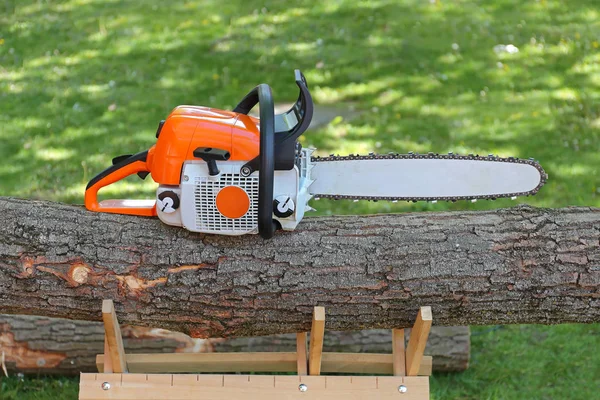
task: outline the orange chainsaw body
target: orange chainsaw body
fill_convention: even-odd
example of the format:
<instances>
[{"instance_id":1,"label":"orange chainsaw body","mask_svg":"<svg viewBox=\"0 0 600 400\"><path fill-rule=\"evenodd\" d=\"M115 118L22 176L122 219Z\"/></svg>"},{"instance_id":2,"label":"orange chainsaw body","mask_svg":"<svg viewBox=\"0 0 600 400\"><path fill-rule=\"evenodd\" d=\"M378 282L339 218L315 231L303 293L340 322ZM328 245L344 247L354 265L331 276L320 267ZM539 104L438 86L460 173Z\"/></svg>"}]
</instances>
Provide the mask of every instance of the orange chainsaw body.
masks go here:
<instances>
[{"instance_id":1,"label":"orange chainsaw body","mask_svg":"<svg viewBox=\"0 0 600 400\"><path fill-rule=\"evenodd\" d=\"M164 185L179 185L183 163L187 160L194 160L193 150L201 146L217 148L229 151L231 161L251 160L259 154L260 135L257 118L235 112L196 106L178 106L171 113L159 129L157 143L148 150L146 160L135 161L101 178L88 187L85 196L85 205L88 210L144 216L156 216L155 206L148 202L132 200L111 200L98 203L97 198L98 190L131 175L141 172L149 172L155 182Z\"/></svg>"},{"instance_id":2,"label":"orange chainsaw body","mask_svg":"<svg viewBox=\"0 0 600 400\"><path fill-rule=\"evenodd\" d=\"M305 78L299 70L294 70L295 81L300 91L296 103L286 112L275 115L272 91L268 85L260 84L250 91L231 112L207 107L183 105L175 108L158 126L155 145L140 153L123 155L113 158L112 165L92 178L88 183L85 193L85 207L92 211L143 216L156 216L165 224L182 227L195 232L234 235L257 233L264 238L272 237L276 229L293 230L302 218L310 196L306 188L313 182L309 175L310 151L301 147L297 139L309 126L313 113L313 104ZM144 180L149 174L158 185L155 196L148 200L120 199L98 200L98 191L135 173ZM257 104L260 108L260 118L251 117L249 113Z\"/></svg>"}]
</instances>

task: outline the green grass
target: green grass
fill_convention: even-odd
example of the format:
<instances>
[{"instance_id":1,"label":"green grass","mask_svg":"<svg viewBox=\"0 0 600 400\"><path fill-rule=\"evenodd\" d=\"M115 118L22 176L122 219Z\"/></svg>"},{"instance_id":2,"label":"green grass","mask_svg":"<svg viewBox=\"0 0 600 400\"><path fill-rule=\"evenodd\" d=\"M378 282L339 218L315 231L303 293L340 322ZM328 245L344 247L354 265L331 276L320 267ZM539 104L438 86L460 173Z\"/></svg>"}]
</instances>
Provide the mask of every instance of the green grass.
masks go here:
<instances>
[{"instance_id":1,"label":"green grass","mask_svg":"<svg viewBox=\"0 0 600 400\"><path fill-rule=\"evenodd\" d=\"M317 104L338 104L356 109L355 119L338 118L326 128L306 134L302 144L316 146L320 154L399 151L476 153L538 158L550 176L547 184L536 197L475 203L399 204L318 201L319 214L497 208L523 203L548 207L575 205L600 206L600 4L595 0L562 1L554 0L436 1L411 0L258 2L254 1L209 1L3 0L0 6L0 194L81 203L86 182L109 164L112 156L144 150L153 144L156 125L178 104L197 104L231 109L252 86L263 81L272 85L277 101L292 101L297 94L292 81L292 69L303 69ZM598 325L509 327L473 338L473 367L464 374L434 377L435 398L477 399L532 398L592 398L598 385ZM3 380L1 398L66 398L75 394L76 382L68 380ZM133 178L106 189L105 196L151 197L154 184ZM499 44L513 44L520 49L517 54L497 54L493 47ZM42 391L23 394L25 388Z\"/></svg>"},{"instance_id":2,"label":"green grass","mask_svg":"<svg viewBox=\"0 0 600 400\"><path fill-rule=\"evenodd\" d=\"M78 388L79 384L78 379L72 378L48 378L16 377L6 378L2 377L0 380L0 400L76 400L78 396Z\"/></svg>"},{"instance_id":3,"label":"green grass","mask_svg":"<svg viewBox=\"0 0 600 400\"><path fill-rule=\"evenodd\" d=\"M596 166L600 164L600 41L599 6L596 0L571 2L498 0L493 2L449 1L325 1L273 2L224 1L59 1L5 0L0 6L0 141L0 193L81 203L86 181L107 166L114 155L140 151L153 145L156 125L176 104L199 104L231 109L255 83L269 82L280 101L291 101L296 95L292 79L293 67L304 70L318 104L349 104L356 108L359 118L339 121L304 138L304 144L316 146L321 154L378 151L456 152L539 158L551 179L537 198L518 200L541 206L600 205L600 178ZM319 203L320 212L346 213L458 208L489 208L514 205L509 199L494 203L417 205ZM133 179L107 189L110 195L142 197L152 194L153 185ZM496 54L493 49L497 44L514 44L521 50L516 54Z\"/></svg>"},{"instance_id":4,"label":"green grass","mask_svg":"<svg viewBox=\"0 0 600 400\"><path fill-rule=\"evenodd\" d=\"M594 399L599 397L600 377L600 326L596 325L562 325L554 326L524 325L489 327L472 327L472 341L471 366L466 372L458 374L434 374L432 380L432 398L437 400L456 399L466 400L543 399Z\"/></svg>"}]
</instances>

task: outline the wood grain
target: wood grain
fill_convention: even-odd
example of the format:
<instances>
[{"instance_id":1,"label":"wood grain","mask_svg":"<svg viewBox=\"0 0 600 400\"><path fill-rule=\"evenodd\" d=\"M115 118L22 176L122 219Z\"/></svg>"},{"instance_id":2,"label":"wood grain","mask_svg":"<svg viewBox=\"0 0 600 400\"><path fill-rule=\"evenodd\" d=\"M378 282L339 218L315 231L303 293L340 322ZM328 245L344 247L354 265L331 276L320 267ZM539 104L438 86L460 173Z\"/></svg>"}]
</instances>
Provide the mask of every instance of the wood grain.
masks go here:
<instances>
[{"instance_id":1,"label":"wood grain","mask_svg":"<svg viewBox=\"0 0 600 400\"><path fill-rule=\"evenodd\" d=\"M420 307L420 309L414 325L412 329L411 334L406 351L406 374L409 376L417 376L423 357L425 348L428 338L432 323L432 314L430 306Z\"/></svg>"},{"instance_id":2,"label":"wood grain","mask_svg":"<svg viewBox=\"0 0 600 400\"><path fill-rule=\"evenodd\" d=\"M255 400L306 399L308 394L309 399L324 400L361 400L368 399L395 400L399 399L398 386L405 385L409 391L401 395L404 400L429 400L429 388L428 377L314 376L303 376L215 375L197 375L183 376L164 374L81 374L79 400L136 400L140 399L151 400L229 400L233 398L239 398ZM302 392L297 389L302 382L308 387L307 392ZM108 382L112 387L108 390L102 390L101 386L103 382Z\"/></svg>"},{"instance_id":3,"label":"wood grain","mask_svg":"<svg viewBox=\"0 0 600 400\"><path fill-rule=\"evenodd\" d=\"M325 307L315 307L314 309L310 338L308 368L309 375L319 375L321 371L322 355L324 339L325 325Z\"/></svg>"},{"instance_id":4,"label":"wood grain","mask_svg":"<svg viewBox=\"0 0 600 400\"><path fill-rule=\"evenodd\" d=\"M127 363L126 363L124 347L121 332L120 325L117 318L112 300L104 300L102 303L102 316L104 325L105 337L105 355L110 358L107 362L111 372L118 373L122 373L127 372Z\"/></svg>"},{"instance_id":5,"label":"wood grain","mask_svg":"<svg viewBox=\"0 0 600 400\"><path fill-rule=\"evenodd\" d=\"M271 353L215 353L193 354L178 353L166 354L136 354L126 355L129 372L134 373L225 373L245 373L252 372L263 373L288 372L297 373L296 354L292 352L273 352ZM346 353L334 353L324 352L322 356L320 373L337 373L356 374L389 375L393 374L392 354ZM432 360L431 356L424 356L416 375L423 376L431 375ZM104 372L104 355L97 355L98 371Z\"/></svg>"}]
</instances>

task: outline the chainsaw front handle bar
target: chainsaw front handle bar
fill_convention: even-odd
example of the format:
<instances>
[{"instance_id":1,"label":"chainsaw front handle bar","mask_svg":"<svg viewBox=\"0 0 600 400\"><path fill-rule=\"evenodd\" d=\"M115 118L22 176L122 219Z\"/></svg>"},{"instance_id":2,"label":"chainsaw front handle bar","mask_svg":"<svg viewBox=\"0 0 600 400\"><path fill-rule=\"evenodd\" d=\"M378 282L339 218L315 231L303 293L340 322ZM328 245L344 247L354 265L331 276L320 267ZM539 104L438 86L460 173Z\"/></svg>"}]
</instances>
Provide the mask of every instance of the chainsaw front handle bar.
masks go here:
<instances>
[{"instance_id":1,"label":"chainsaw front handle bar","mask_svg":"<svg viewBox=\"0 0 600 400\"><path fill-rule=\"evenodd\" d=\"M274 129L276 134L275 139L276 143L278 144L288 140L295 140L308 128L312 120L314 107L311 94L308 89L308 85L304 76L300 70L295 69L295 81L299 89L299 94L297 99L293 106L287 111L281 114L274 115ZM232 111L248 115L254 106L261 103L257 90L258 86L244 97Z\"/></svg>"},{"instance_id":2,"label":"chainsaw front handle bar","mask_svg":"<svg viewBox=\"0 0 600 400\"><path fill-rule=\"evenodd\" d=\"M271 89L267 84L260 84L256 89L258 96L260 108L260 155L258 210L258 222L259 234L265 239L270 239L275 234L275 224L272 217L273 209L274 173L275 166L274 151L275 153L274 104Z\"/></svg>"},{"instance_id":3,"label":"chainsaw front handle bar","mask_svg":"<svg viewBox=\"0 0 600 400\"><path fill-rule=\"evenodd\" d=\"M272 217L273 209L273 195L275 160L275 124L274 105L271 88L266 84L260 84L250 91L234 109L233 111L239 113L248 114L253 107L258 104L260 108L259 114L260 124L259 169L258 223L259 233L263 238L268 239L274 235L275 229L275 224Z\"/></svg>"},{"instance_id":4,"label":"chainsaw front handle bar","mask_svg":"<svg viewBox=\"0 0 600 400\"><path fill-rule=\"evenodd\" d=\"M131 156L107 168L91 179L86 188L85 195L85 205L88 210L112 213L148 216L157 216L156 209L155 200L106 200L98 202L97 195L98 191L102 188L123 179L128 176L142 172L149 172L147 164L148 151L144 151Z\"/></svg>"},{"instance_id":5,"label":"chainsaw front handle bar","mask_svg":"<svg viewBox=\"0 0 600 400\"><path fill-rule=\"evenodd\" d=\"M306 79L300 70L296 68L295 72L295 81L299 89L299 94L297 99L293 106L287 111L281 114L276 115L275 118L276 143L278 144L290 140L295 141L309 127L312 120L314 107L312 97L308 89L308 85Z\"/></svg>"},{"instance_id":6,"label":"chainsaw front handle bar","mask_svg":"<svg viewBox=\"0 0 600 400\"><path fill-rule=\"evenodd\" d=\"M295 70L295 81L299 89L299 94L297 99L293 106L287 111L281 114L274 115L274 141L275 145L274 154L274 170L289 170L293 168L296 162L297 144L297 139L310 125L313 115L313 103L305 77L300 70ZM250 92L232 111L247 114L259 101L256 93ZM260 169L260 156L258 156L247 162L243 167L250 173Z\"/></svg>"}]
</instances>

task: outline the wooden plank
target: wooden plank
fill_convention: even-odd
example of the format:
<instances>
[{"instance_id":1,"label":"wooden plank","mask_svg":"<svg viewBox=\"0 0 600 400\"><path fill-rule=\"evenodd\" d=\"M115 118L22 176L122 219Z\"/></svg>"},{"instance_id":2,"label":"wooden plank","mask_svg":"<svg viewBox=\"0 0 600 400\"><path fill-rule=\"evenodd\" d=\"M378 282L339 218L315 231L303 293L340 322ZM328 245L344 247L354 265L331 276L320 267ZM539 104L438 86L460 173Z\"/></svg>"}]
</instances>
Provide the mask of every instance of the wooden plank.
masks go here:
<instances>
[{"instance_id":1,"label":"wooden plank","mask_svg":"<svg viewBox=\"0 0 600 400\"><path fill-rule=\"evenodd\" d=\"M322 373L368 374L373 375L389 375L393 374L393 354L361 353L345 353L325 352L322 356ZM431 376L432 357L428 356L424 356L420 369L417 374L419 376Z\"/></svg>"},{"instance_id":2,"label":"wooden plank","mask_svg":"<svg viewBox=\"0 0 600 400\"><path fill-rule=\"evenodd\" d=\"M114 373L112 360L110 356L110 350L109 346L108 341L105 334L104 341L104 364L103 369L99 369L101 368L97 363L97 368L99 372Z\"/></svg>"},{"instance_id":3,"label":"wooden plank","mask_svg":"<svg viewBox=\"0 0 600 400\"><path fill-rule=\"evenodd\" d=\"M431 356L423 356L419 370L417 374L419 376L430 376L432 375L433 365L433 357Z\"/></svg>"},{"instance_id":4,"label":"wooden plank","mask_svg":"<svg viewBox=\"0 0 600 400\"><path fill-rule=\"evenodd\" d=\"M112 300L103 300L102 307L102 315L104 326L106 339L111 360L112 368L113 372L118 373L127 372L127 367L125 353L120 329L117 317L115 312L114 305Z\"/></svg>"},{"instance_id":5,"label":"wooden plank","mask_svg":"<svg viewBox=\"0 0 600 400\"><path fill-rule=\"evenodd\" d=\"M327 388L328 377L318 376L317 375L313 376L299 376L301 384L305 384L310 389L311 393L323 391ZM299 387L297 386L295 391L298 391Z\"/></svg>"},{"instance_id":6,"label":"wooden plank","mask_svg":"<svg viewBox=\"0 0 600 400\"><path fill-rule=\"evenodd\" d=\"M244 353L176 353L154 354L127 354L126 358L129 372L136 373L192 373L196 372L213 373L256 372L297 372L297 354L293 352L278 352L258 353L246 352ZM97 355L97 362L99 371L103 371L104 355Z\"/></svg>"},{"instance_id":7,"label":"wooden plank","mask_svg":"<svg viewBox=\"0 0 600 400\"><path fill-rule=\"evenodd\" d=\"M368 374L378 375L387 374L392 374L392 354L356 353L348 353L324 352L322 358L322 365L321 372L326 373Z\"/></svg>"},{"instance_id":8,"label":"wooden plank","mask_svg":"<svg viewBox=\"0 0 600 400\"><path fill-rule=\"evenodd\" d=\"M246 400L304 400L308 398L318 400L362 400L366 399L395 400L399 398L411 400L429 400L429 378L421 377L323 376L275 376L239 375L234 377L226 375L208 375L211 381L223 383L219 385L204 385L191 379L188 383L177 383L173 375L148 375L148 380L138 379L129 376L125 380L123 374L82 374L80 386L80 400L227 400L233 398L242 398ZM400 394L397 388L403 384L407 389L406 393ZM109 390L102 390L102 382L107 382L111 385ZM300 384L305 384L307 389L304 393L298 389ZM201 377L206 375L196 375Z\"/></svg>"},{"instance_id":9,"label":"wooden plank","mask_svg":"<svg viewBox=\"0 0 600 400\"><path fill-rule=\"evenodd\" d=\"M392 342L393 364L393 375L398 376L406 376L405 345L405 338L404 329L392 329Z\"/></svg>"},{"instance_id":10,"label":"wooden plank","mask_svg":"<svg viewBox=\"0 0 600 400\"><path fill-rule=\"evenodd\" d=\"M308 375L307 352L307 332L296 333L297 360L297 371L298 375Z\"/></svg>"},{"instance_id":11,"label":"wooden plank","mask_svg":"<svg viewBox=\"0 0 600 400\"><path fill-rule=\"evenodd\" d=\"M129 372L138 374L175 373L223 373L256 372L266 373L271 372L297 372L297 355L294 351L285 353L182 353L160 354L127 354L126 358ZM392 354L352 353L334 353L324 352L322 356L321 373L334 373L388 375L393 373ZM430 376L431 372L432 358L424 355L418 374ZM103 372L104 355L99 355L96 360L100 372Z\"/></svg>"},{"instance_id":12,"label":"wooden plank","mask_svg":"<svg viewBox=\"0 0 600 400\"><path fill-rule=\"evenodd\" d=\"M418 314L414 325L412 329L406 352L406 374L409 376L416 376L418 373L429 334L432 323L432 314L431 307L427 306L428 307L421 307Z\"/></svg>"},{"instance_id":13,"label":"wooden plank","mask_svg":"<svg viewBox=\"0 0 600 400\"><path fill-rule=\"evenodd\" d=\"M222 375L213 375L203 374L201 375L194 375L196 376L199 383L202 387L222 387L223 385L223 381L224 379Z\"/></svg>"},{"instance_id":14,"label":"wooden plank","mask_svg":"<svg viewBox=\"0 0 600 400\"><path fill-rule=\"evenodd\" d=\"M289 375L282 375L276 377L275 382L275 388L279 390L289 388L289 389L294 388L298 388L299 384L301 383L302 379L307 376Z\"/></svg>"},{"instance_id":15,"label":"wooden plank","mask_svg":"<svg viewBox=\"0 0 600 400\"><path fill-rule=\"evenodd\" d=\"M429 377L391 377L378 377L378 392L387 393L391 392L396 394L396 399L400 399L404 400L405 398L414 399L412 398L421 399L425 399L429 400ZM402 378L403 383L400 383L406 387L406 393L399 393L398 386L399 388L398 380Z\"/></svg>"},{"instance_id":16,"label":"wooden plank","mask_svg":"<svg viewBox=\"0 0 600 400\"><path fill-rule=\"evenodd\" d=\"M313 316L310 339L309 360L309 367L308 369L309 375L320 375L321 369L321 361L323 345L325 324L325 311L324 307L314 307Z\"/></svg>"}]
</instances>

